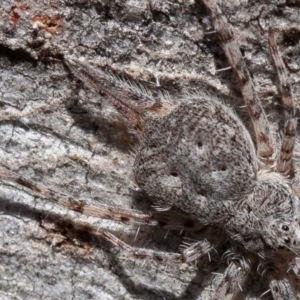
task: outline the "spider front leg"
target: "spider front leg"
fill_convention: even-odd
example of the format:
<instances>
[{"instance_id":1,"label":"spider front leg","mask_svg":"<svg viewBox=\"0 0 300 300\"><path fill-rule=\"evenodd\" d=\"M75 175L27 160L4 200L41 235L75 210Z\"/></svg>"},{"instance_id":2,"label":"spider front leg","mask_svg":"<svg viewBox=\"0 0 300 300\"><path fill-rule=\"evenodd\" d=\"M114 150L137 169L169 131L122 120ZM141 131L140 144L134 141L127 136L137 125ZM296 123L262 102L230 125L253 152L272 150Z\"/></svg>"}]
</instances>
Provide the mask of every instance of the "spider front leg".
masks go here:
<instances>
[{"instance_id":1,"label":"spider front leg","mask_svg":"<svg viewBox=\"0 0 300 300\"><path fill-rule=\"evenodd\" d=\"M203 0L204 4L210 12L212 17L213 23L222 47L237 79L253 125L256 139L258 156L263 157L268 157L273 155L274 151L274 143L269 124L261 103L254 88L253 83L238 44L234 36L233 30L226 18L221 11L215 0Z\"/></svg>"},{"instance_id":2,"label":"spider front leg","mask_svg":"<svg viewBox=\"0 0 300 300\"><path fill-rule=\"evenodd\" d=\"M274 33L270 27L269 34L269 43L272 56L277 72L280 84L280 92L281 92L284 110L284 114L285 120L284 124L283 137L279 156L277 160L277 164L276 167L278 171L285 174L289 173L291 168L291 164L295 142L295 137L297 122L295 116L295 111L293 95L291 87L284 65L283 61L280 55L278 50Z\"/></svg>"},{"instance_id":3,"label":"spider front leg","mask_svg":"<svg viewBox=\"0 0 300 300\"><path fill-rule=\"evenodd\" d=\"M136 258L142 259L146 259L155 260L162 262L175 262L179 263L186 262L191 262L196 260L213 250L211 243L206 240L200 241L191 245L187 248L181 253L170 253L162 251L157 251L149 249L133 247L129 245L122 241L112 234L106 231L100 231L98 230L94 233L99 235L104 238L118 249L119 249Z\"/></svg>"},{"instance_id":4,"label":"spider front leg","mask_svg":"<svg viewBox=\"0 0 300 300\"><path fill-rule=\"evenodd\" d=\"M234 298L238 293L242 291L242 288L245 282L248 277L248 273L236 262L231 262L229 266L227 268L224 275L223 274L222 279L212 296L211 295L210 300L214 300L225 299L229 300Z\"/></svg>"},{"instance_id":5,"label":"spider front leg","mask_svg":"<svg viewBox=\"0 0 300 300\"><path fill-rule=\"evenodd\" d=\"M281 274L276 270L272 271L269 271L267 275L269 283L274 300L296 300L296 299L293 286L292 286L287 272Z\"/></svg>"}]
</instances>

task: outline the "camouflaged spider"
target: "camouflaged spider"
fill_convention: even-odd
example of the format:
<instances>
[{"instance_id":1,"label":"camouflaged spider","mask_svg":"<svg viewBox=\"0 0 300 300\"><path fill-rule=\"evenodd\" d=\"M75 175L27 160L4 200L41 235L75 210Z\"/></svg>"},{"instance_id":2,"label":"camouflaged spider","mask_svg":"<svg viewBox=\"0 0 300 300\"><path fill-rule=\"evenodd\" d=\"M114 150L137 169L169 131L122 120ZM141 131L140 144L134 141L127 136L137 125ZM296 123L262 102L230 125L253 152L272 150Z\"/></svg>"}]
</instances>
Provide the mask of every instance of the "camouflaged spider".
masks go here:
<instances>
[{"instance_id":1,"label":"camouflaged spider","mask_svg":"<svg viewBox=\"0 0 300 300\"><path fill-rule=\"evenodd\" d=\"M215 29L228 60L237 79L254 128L256 148L247 130L233 111L211 95L186 96L177 106L161 97L155 97L135 86L129 85L100 70L96 70L86 63L72 58L66 58L66 63L73 73L90 87L101 93L105 93L110 104L126 117L134 128L142 141L141 146L137 153L134 166L134 173L137 184L153 198L160 207L159 211L147 214L136 211L119 210L109 207L78 201L70 197L58 194L41 184L31 182L4 168L0 168L1 178L16 182L37 192L65 207L85 215L134 224L193 230L203 227L207 228L207 238L190 245L181 254L161 252L129 246L107 231L90 228L91 232L101 236L115 246L138 258L152 258L160 261L189 262L198 259L226 241L230 243L231 263L225 271L225 275L212 295L210 299L226 299L235 297L245 282L250 271L257 268L260 273L267 276L272 294L274 299L296 299L288 272L298 271L296 260L300 253L300 228L299 224L300 212L299 191L295 182L292 160L295 141L296 125L295 112L291 87L288 81L283 62L278 52L273 31L269 31L269 41L271 52L278 74L284 109L285 119L282 138L279 142L275 141L261 103L256 94L246 66L231 28L214 0L203 0L204 4L210 12ZM176 211L180 218L172 219L172 210Z\"/></svg>"}]
</instances>

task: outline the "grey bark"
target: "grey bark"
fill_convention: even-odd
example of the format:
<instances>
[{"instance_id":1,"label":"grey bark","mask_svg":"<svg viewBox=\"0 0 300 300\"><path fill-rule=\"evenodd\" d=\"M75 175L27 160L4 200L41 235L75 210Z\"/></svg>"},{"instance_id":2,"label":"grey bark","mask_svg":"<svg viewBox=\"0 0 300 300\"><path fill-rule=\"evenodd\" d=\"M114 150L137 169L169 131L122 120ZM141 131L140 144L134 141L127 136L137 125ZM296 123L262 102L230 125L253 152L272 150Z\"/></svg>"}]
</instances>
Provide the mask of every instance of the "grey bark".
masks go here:
<instances>
[{"instance_id":1,"label":"grey bark","mask_svg":"<svg viewBox=\"0 0 300 300\"><path fill-rule=\"evenodd\" d=\"M213 34L205 35L206 30L211 31L209 17L200 1L126 1L61 0L12 2L3 0L0 4L0 61L1 69L0 94L0 150L1 164L22 175L44 184L56 191L70 194L79 199L91 199L115 206L145 208L150 207L149 200L137 193L131 170L134 158L131 149L138 146L138 141L127 129L127 122L107 105L102 97L85 88L63 65L63 56L72 54L132 80L137 80L151 90L166 91L175 99L187 92L194 93L199 89L216 94L234 108L249 127L247 114L235 80L230 71L216 74L216 70L227 66L226 59ZM0 252L0 298L8 299L207 299L221 277L215 273L223 273L226 263L220 255L214 255L211 263L206 256L198 265L163 265L149 261L137 261L115 250L102 240L78 231L70 226L70 221L87 219L60 207L17 185L2 181L0 185ZM282 125L282 112L276 84L276 76L269 56L267 38L268 27L273 25L296 95L300 95L297 83L300 79L299 44L300 37L299 26L300 4L296 1L235 1L222 1L221 8L235 28L260 97L275 128ZM136 227L90 219L89 222L109 230L125 241L136 246L147 247L168 251L177 251L184 237L178 232L171 233L165 238L165 230L142 227L136 241L133 241L136 231ZM249 299L255 299L267 289L266 280L254 275L246 287Z\"/></svg>"}]
</instances>

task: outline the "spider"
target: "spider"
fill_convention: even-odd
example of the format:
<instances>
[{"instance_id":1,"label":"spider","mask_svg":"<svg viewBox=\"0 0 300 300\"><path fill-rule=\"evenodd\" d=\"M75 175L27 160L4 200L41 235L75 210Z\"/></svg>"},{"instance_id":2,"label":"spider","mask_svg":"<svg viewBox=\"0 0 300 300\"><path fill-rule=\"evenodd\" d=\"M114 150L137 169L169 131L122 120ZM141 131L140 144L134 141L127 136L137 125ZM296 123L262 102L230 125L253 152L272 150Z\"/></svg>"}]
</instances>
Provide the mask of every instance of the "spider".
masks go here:
<instances>
[{"instance_id":1,"label":"spider","mask_svg":"<svg viewBox=\"0 0 300 300\"><path fill-rule=\"evenodd\" d=\"M294 168L292 163L296 129L295 111L291 87L288 81L283 62L278 52L273 31L269 31L269 42L272 56L279 78L285 117L282 139L275 139L261 103L257 96L243 58L230 25L222 14L216 2L212 0L203 0L205 5L210 13L216 33L238 82L253 125L255 141L253 142L246 128L234 112L213 95L202 94L186 96L177 105L162 95L153 95L135 85L126 84L101 70L92 67L85 62L66 56L66 64L75 75L91 88L106 95L109 103L125 116L141 141L141 146L137 152L133 169L136 182L156 203L157 209L151 213L132 211L77 200L70 196L59 194L42 184L33 182L14 173L3 167L0 168L0 178L15 182L40 194L65 208L87 216L102 218L131 224L155 226L174 229L182 229L190 231L203 230L204 238L189 245L180 253L169 253L130 246L109 232L79 221L76 225L103 238L119 249L137 258L145 258L167 262L191 262L203 258L224 243L230 244L227 252L230 262L220 283L212 294L211 299L234 298L239 294L251 271L256 270L267 279L274 299L296 299L290 274L292 271L297 272L297 258L300 252L299 200Z\"/></svg>"}]
</instances>

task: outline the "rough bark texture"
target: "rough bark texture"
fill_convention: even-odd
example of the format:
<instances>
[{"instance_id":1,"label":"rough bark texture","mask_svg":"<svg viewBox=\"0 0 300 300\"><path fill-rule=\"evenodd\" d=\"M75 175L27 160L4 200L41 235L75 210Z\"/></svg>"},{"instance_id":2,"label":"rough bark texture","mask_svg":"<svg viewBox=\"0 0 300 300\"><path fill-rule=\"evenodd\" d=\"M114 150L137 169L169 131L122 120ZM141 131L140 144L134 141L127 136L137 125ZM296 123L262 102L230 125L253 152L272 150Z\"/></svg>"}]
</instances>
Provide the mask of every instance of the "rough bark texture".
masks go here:
<instances>
[{"instance_id":1,"label":"rough bark texture","mask_svg":"<svg viewBox=\"0 0 300 300\"><path fill-rule=\"evenodd\" d=\"M73 77L63 63L63 55L74 55L108 68L120 76L124 75L133 80L138 80L150 89L167 92L173 97L203 89L217 94L236 109L248 125L248 118L236 83L231 71L216 74L216 70L227 66L226 59L213 34L205 35L205 30L211 30L209 17L200 1L119 0L74 0L14 1L2 0L0 4L0 60L1 70L0 93L0 150L1 164L16 172L59 191L70 194L79 199L91 199L112 205L143 208L150 205L142 195L137 195L131 169L134 158L130 149L138 146L138 141L127 130L126 121L104 102L102 98L89 90ZM119 253L102 240L70 227L70 220L86 219L59 207L31 192L11 183L1 182L0 189L0 299L207 299L221 277L215 273L223 273L226 263L220 256L215 255L210 263L206 257L197 265L160 265L154 262L137 261ZM296 94L299 95L300 66L299 55L300 29L299 25L300 1L250 1L230 0L221 2L220 7L234 27L262 102L274 124L282 126L282 110L276 86L276 76L269 55L267 39L268 26L273 26ZM136 227L89 219L97 225L109 230L125 241L133 245L177 252L183 237L179 232L170 233L166 239L164 230L142 227L137 240L133 241L136 231ZM267 289L266 280L255 275L244 289L250 291L248 298L256 299ZM300 104L296 96L297 110Z\"/></svg>"}]
</instances>

